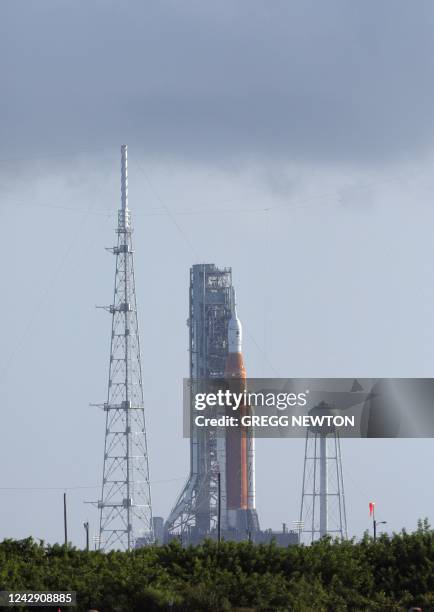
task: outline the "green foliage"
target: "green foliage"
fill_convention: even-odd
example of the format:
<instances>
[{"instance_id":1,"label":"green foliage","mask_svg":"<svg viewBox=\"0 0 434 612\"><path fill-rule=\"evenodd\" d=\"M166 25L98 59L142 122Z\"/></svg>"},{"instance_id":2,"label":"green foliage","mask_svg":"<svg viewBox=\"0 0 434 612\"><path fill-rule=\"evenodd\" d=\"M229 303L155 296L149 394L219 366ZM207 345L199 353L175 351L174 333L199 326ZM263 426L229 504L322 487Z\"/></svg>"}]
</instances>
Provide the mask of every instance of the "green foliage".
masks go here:
<instances>
[{"instance_id":1,"label":"green foliage","mask_svg":"<svg viewBox=\"0 0 434 612\"><path fill-rule=\"evenodd\" d=\"M0 544L0 590L72 590L78 592L78 611L93 608L106 612L132 612L170 610L174 612L189 611L216 611L237 610L241 612L266 611L325 611L404 610L417 605L426 610L434 610L434 532L426 520L419 521L417 530L411 534L404 531L393 536L383 535L375 542L366 534L360 542L335 540L325 538L311 546L294 546L280 548L274 544L258 545L251 543L222 542L220 546L209 540L199 546L183 548L177 541L164 546L153 546L129 552L88 552L57 545L45 546L43 542L37 544L30 538L21 541L5 540Z\"/></svg>"}]
</instances>

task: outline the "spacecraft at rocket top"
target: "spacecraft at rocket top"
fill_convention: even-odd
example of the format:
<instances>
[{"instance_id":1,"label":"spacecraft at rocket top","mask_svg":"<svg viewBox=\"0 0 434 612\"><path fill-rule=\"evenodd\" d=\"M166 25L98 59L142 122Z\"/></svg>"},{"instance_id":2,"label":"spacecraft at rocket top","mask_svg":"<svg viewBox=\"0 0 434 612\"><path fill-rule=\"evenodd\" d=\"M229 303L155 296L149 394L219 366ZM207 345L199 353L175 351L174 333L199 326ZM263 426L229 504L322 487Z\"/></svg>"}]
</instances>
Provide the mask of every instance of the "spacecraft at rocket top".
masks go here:
<instances>
[{"instance_id":1,"label":"spacecraft at rocket top","mask_svg":"<svg viewBox=\"0 0 434 612\"><path fill-rule=\"evenodd\" d=\"M246 372L244 366L242 351L242 326L237 314L235 295L234 289L232 292L232 311L231 318L228 325L228 352L225 371L225 378L237 378L245 380L246 376Z\"/></svg>"}]
</instances>

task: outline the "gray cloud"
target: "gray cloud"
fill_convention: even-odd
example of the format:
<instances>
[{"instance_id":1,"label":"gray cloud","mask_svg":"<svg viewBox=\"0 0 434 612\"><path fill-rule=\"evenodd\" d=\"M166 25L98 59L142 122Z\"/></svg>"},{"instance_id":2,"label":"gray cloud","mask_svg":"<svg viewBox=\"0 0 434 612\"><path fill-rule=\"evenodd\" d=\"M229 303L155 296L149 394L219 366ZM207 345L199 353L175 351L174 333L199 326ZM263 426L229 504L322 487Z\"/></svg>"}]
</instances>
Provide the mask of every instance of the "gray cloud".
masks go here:
<instances>
[{"instance_id":1,"label":"gray cloud","mask_svg":"<svg viewBox=\"0 0 434 612\"><path fill-rule=\"evenodd\" d=\"M191 0L176 2L41 0L32 2L12 1L1 4L0 66L4 88L0 103L1 156L18 155L24 149L30 154L113 146L124 140L150 154L200 159L242 156L318 160L376 160L411 154L431 148L434 130L434 5L428 0L411 3L393 0L357 2L337 0L321 3L312 0L274 1L243 0L232 2L207 3Z\"/></svg>"}]
</instances>

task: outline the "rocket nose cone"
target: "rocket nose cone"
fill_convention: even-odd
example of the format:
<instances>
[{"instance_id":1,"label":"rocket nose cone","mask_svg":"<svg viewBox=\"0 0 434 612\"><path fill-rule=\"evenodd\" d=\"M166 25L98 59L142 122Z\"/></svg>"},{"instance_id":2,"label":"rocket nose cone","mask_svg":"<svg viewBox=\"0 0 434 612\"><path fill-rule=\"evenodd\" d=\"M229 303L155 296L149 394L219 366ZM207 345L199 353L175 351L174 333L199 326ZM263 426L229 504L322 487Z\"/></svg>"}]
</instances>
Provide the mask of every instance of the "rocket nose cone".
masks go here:
<instances>
[{"instance_id":1,"label":"rocket nose cone","mask_svg":"<svg viewBox=\"0 0 434 612\"><path fill-rule=\"evenodd\" d=\"M231 318L229 322L228 329L228 349L230 353L242 353L242 328L241 323L235 312Z\"/></svg>"}]
</instances>

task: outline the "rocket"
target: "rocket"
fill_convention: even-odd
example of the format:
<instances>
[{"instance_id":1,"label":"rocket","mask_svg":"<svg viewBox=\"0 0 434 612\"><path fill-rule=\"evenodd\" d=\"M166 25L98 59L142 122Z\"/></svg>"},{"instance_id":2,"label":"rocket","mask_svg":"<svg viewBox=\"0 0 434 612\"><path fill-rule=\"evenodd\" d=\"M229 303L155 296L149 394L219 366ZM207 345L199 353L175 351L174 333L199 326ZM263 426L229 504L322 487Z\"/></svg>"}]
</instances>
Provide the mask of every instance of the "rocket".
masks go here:
<instances>
[{"instance_id":1,"label":"rocket","mask_svg":"<svg viewBox=\"0 0 434 612\"><path fill-rule=\"evenodd\" d=\"M250 413L250 407L241 405L238 416L239 422L238 427L227 427L226 432L226 500L228 527L250 532L258 520L252 522L251 518L252 512L256 517L255 504L255 458L254 437L252 428L241 425L241 417ZM246 372L244 364L242 349L242 326L237 314L235 295L233 290L232 301L232 311L228 326L228 351L225 370L225 379L232 392L243 393L246 389Z\"/></svg>"}]
</instances>

